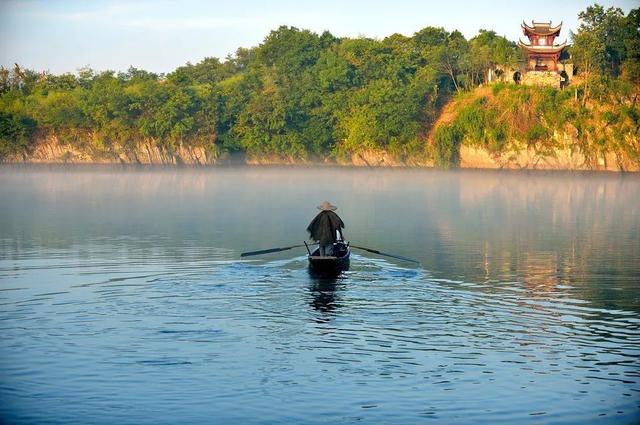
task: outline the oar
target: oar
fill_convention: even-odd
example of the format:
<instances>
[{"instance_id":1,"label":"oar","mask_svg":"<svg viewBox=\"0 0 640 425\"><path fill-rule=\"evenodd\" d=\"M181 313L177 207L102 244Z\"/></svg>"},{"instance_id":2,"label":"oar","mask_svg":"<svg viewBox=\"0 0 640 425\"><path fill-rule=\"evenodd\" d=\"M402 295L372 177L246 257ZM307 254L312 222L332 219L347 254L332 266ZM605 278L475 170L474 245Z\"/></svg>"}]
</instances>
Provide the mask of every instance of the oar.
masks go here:
<instances>
[{"instance_id":1,"label":"oar","mask_svg":"<svg viewBox=\"0 0 640 425\"><path fill-rule=\"evenodd\" d=\"M262 250L247 252L241 253L241 257L242 257L265 254L270 253L283 251L295 248L305 246L303 245L295 245L286 247L278 248L274 248Z\"/></svg>"},{"instance_id":2,"label":"oar","mask_svg":"<svg viewBox=\"0 0 640 425\"><path fill-rule=\"evenodd\" d=\"M417 261L406 257L385 253L378 250L362 247L351 244L350 247L361 249L369 252L384 256L386 256L411 262L418 264L421 264Z\"/></svg>"}]
</instances>

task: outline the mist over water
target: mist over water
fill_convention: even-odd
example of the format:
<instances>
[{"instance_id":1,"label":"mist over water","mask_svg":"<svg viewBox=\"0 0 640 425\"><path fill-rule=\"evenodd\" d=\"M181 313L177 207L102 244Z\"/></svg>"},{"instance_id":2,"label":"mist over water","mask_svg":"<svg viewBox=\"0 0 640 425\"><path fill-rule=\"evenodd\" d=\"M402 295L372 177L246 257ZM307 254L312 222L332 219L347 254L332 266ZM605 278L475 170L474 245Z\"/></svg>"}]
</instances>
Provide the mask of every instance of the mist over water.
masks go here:
<instances>
[{"instance_id":1,"label":"mist over water","mask_svg":"<svg viewBox=\"0 0 640 425\"><path fill-rule=\"evenodd\" d=\"M294 423L416 423L435 422L638 423L640 417L640 175L367 169L250 167L195 169L80 167L2 167L0 177L0 422L15 423ZM346 225L345 236L354 244L420 260L420 267L354 249L350 270L332 282L309 276L304 248L240 260L240 252L299 244L307 237L304 230L324 199L334 203Z\"/></svg>"}]
</instances>

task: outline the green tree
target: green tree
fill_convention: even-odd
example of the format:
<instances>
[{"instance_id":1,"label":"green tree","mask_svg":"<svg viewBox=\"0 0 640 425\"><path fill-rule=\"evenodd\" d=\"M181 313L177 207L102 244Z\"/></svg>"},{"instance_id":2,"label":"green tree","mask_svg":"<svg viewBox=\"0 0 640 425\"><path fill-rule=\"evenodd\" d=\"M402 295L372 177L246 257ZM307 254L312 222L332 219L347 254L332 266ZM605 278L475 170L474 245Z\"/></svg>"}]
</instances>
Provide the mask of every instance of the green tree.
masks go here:
<instances>
[{"instance_id":1,"label":"green tree","mask_svg":"<svg viewBox=\"0 0 640 425\"><path fill-rule=\"evenodd\" d=\"M590 95L590 90L595 78L599 76L603 67L606 49L604 42L600 37L597 32L585 30L580 30L577 34L573 35L572 55L578 68L584 79L583 83L584 87L583 103L585 105Z\"/></svg>"},{"instance_id":2,"label":"green tree","mask_svg":"<svg viewBox=\"0 0 640 425\"><path fill-rule=\"evenodd\" d=\"M25 153L29 146L31 137L36 128L36 122L31 118L27 116L22 116L0 111L0 162L10 154Z\"/></svg>"},{"instance_id":3,"label":"green tree","mask_svg":"<svg viewBox=\"0 0 640 425\"><path fill-rule=\"evenodd\" d=\"M488 72L498 67L507 68L516 68L521 58L521 53L519 48L512 42L501 36L498 36L495 32L481 29L478 35L469 41L471 61L471 80L473 85L479 84L488 80Z\"/></svg>"}]
</instances>

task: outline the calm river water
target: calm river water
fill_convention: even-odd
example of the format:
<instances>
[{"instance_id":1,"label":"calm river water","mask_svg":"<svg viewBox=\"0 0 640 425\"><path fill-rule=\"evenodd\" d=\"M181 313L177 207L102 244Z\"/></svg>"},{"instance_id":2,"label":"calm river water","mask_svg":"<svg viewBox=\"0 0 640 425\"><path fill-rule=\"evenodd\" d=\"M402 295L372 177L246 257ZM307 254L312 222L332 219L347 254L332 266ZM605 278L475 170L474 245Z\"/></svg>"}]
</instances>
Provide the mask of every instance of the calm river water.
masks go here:
<instances>
[{"instance_id":1,"label":"calm river water","mask_svg":"<svg viewBox=\"0 0 640 425\"><path fill-rule=\"evenodd\" d=\"M568 423L640 423L640 175L363 169L265 168L179 169L0 167L0 423L128 424L225 423L257 424ZM420 260L420 266L355 250L351 270L331 282L308 275L304 248L240 260L240 252L302 243L307 225L324 199L337 205L351 243Z\"/></svg>"}]
</instances>

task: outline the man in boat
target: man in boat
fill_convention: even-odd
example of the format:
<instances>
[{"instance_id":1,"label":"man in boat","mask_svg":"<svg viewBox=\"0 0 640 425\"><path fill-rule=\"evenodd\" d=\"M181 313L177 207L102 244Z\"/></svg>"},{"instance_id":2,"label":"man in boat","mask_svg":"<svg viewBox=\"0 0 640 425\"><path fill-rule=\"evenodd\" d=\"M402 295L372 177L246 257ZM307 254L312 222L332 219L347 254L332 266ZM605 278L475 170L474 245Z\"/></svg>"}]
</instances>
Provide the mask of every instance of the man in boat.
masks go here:
<instances>
[{"instance_id":1,"label":"man in boat","mask_svg":"<svg viewBox=\"0 0 640 425\"><path fill-rule=\"evenodd\" d=\"M311 238L319 244L319 256L332 256L333 252L333 244L339 240L343 240L342 230L345 226L340 217L334 211L338 208L326 200L322 204L316 207L322 211L316 215L307 228Z\"/></svg>"}]
</instances>

